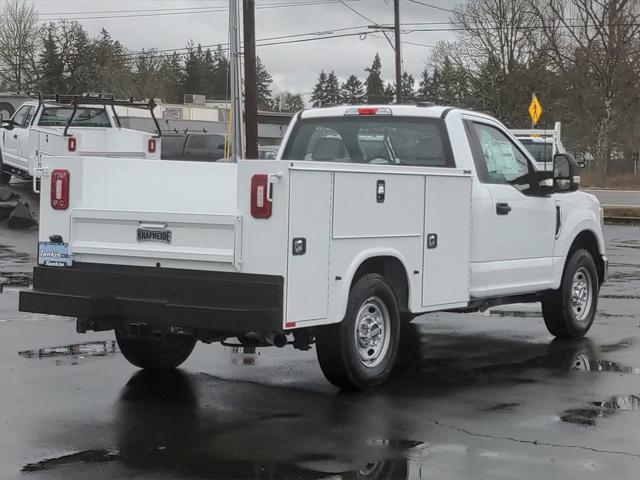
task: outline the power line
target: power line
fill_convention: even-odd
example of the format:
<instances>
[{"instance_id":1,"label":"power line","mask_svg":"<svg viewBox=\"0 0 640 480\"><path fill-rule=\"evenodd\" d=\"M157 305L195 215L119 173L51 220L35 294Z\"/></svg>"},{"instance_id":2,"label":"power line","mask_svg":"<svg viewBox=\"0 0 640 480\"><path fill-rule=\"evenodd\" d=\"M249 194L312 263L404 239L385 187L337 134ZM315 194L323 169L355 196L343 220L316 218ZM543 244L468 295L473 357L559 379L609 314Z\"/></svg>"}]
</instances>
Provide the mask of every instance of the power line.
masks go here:
<instances>
[{"instance_id":1,"label":"power line","mask_svg":"<svg viewBox=\"0 0 640 480\"><path fill-rule=\"evenodd\" d=\"M344 0L338 0L341 4L353 12L360 17L369 22L374 24L378 23L373 20L367 17L351 6L347 4Z\"/></svg>"}]
</instances>

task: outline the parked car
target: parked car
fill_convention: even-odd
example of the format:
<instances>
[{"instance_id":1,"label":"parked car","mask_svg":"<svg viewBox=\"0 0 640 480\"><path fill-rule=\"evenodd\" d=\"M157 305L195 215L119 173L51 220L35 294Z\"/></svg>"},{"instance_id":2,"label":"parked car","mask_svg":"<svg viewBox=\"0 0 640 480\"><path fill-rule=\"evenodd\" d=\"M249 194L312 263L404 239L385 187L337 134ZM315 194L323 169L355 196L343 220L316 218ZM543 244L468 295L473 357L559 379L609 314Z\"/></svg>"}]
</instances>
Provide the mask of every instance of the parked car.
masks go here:
<instances>
[{"instance_id":1,"label":"parked car","mask_svg":"<svg viewBox=\"0 0 640 480\"><path fill-rule=\"evenodd\" d=\"M225 156L225 139L223 135L207 133L188 133L184 134L163 134L163 146L161 154L161 159L174 160L205 161L217 161Z\"/></svg>"},{"instance_id":2,"label":"parked car","mask_svg":"<svg viewBox=\"0 0 640 480\"><path fill-rule=\"evenodd\" d=\"M122 103L130 107L153 108L152 104L137 104L130 102L117 102L112 98L67 96L67 104L60 101L31 100L24 103L8 121L3 121L0 133L0 183L7 184L13 175L25 178L34 178L39 177L43 156L99 156L156 159L160 157L160 139L152 134L145 132L121 128L119 119L113 106Z\"/></svg>"},{"instance_id":3,"label":"parked car","mask_svg":"<svg viewBox=\"0 0 640 480\"><path fill-rule=\"evenodd\" d=\"M147 369L174 368L187 359L198 340L208 343L230 339L248 346L287 345L307 351L315 340L319 364L328 380L339 387L361 389L383 383L395 364L402 326L417 315L438 311L469 312L514 302L541 302L545 325L555 337L570 338L585 336L594 320L599 289L607 273L600 204L594 196L580 191L577 165L567 154L555 154L553 172L544 171L502 123L485 114L437 106L370 106L309 109L294 116L276 160L209 163L146 162L140 159L121 159L117 170L104 158L50 157L43 160L51 179L43 183L43 202L33 290L20 292L20 310L76 317L78 332L114 330L123 355L135 366Z\"/></svg>"}]
</instances>

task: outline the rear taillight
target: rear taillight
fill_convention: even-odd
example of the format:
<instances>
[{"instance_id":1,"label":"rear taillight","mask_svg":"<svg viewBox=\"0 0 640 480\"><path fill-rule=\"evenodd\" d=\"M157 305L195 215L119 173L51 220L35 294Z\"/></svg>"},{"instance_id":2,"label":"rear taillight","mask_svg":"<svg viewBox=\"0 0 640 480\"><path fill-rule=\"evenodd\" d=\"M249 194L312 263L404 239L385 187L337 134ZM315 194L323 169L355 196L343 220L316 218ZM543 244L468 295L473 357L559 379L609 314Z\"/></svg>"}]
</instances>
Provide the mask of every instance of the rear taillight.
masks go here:
<instances>
[{"instance_id":1,"label":"rear taillight","mask_svg":"<svg viewBox=\"0 0 640 480\"><path fill-rule=\"evenodd\" d=\"M75 137L68 137L68 151L71 152L75 152L77 147L77 141Z\"/></svg>"},{"instance_id":2,"label":"rear taillight","mask_svg":"<svg viewBox=\"0 0 640 480\"><path fill-rule=\"evenodd\" d=\"M251 180L251 215L255 218L269 218L272 213L272 202L269 193L269 176L265 174L259 174L253 176Z\"/></svg>"},{"instance_id":3,"label":"rear taillight","mask_svg":"<svg viewBox=\"0 0 640 480\"><path fill-rule=\"evenodd\" d=\"M58 210L66 210L69 205L69 192L70 174L68 170L60 169L55 169L51 175L51 208Z\"/></svg>"},{"instance_id":4,"label":"rear taillight","mask_svg":"<svg viewBox=\"0 0 640 480\"><path fill-rule=\"evenodd\" d=\"M152 154L156 152L156 139L152 138L148 140L148 153L150 153Z\"/></svg>"}]
</instances>

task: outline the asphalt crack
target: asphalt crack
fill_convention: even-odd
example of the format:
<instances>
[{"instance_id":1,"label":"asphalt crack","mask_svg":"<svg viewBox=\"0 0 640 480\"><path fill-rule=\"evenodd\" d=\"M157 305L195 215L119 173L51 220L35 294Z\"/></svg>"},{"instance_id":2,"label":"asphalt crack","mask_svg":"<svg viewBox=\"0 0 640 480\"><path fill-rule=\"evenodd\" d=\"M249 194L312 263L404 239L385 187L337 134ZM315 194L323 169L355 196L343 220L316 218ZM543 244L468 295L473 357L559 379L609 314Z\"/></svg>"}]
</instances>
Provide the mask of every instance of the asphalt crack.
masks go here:
<instances>
[{"instance_id":1,"label":"asphalt crack","mask_svg":"<svg viewBox=\"0 0 640 480\"><path fill-rule=\"evenodd\" d=\"M624 451L599 449L582 445L562 444L558 444L533 440L519 439L514 437L498 436L475 432L459 427L441 422L433 418L429 418L430 422L436 425L460 432L470 436L490 439L495 440L500 440L536 446L545 446L549 447L574 449L588 451L596 453L622 455L631 457L640 458L640 453L636 453Z\"/></svg>"}]
</instances>

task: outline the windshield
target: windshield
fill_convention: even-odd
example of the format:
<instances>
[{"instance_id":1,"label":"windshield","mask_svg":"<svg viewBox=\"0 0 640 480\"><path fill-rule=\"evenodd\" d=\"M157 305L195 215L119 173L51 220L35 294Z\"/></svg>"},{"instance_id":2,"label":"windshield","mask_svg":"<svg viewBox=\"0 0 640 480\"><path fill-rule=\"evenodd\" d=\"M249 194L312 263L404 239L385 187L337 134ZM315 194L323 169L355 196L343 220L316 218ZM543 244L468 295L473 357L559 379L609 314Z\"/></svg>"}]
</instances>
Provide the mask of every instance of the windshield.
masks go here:
<instances>
[{"instance_id":1,"label":"windshield","mask_svg":"<svg viewBox=\"0 0 640 480\"><path fill-rule=\"evenodd\" d=\"M104 108L85 107L79 107L76 111L71 126L82 127L112 127L107 113ZM69 119L73 112L73 108L69 107L44 107L38 125L41 126L66 126Z\"/></svg>"},{"instance_id":2,"label":"windshield","mask_svg":"<svg viewBox=\"0 0 640 480\"><path fill-rule=\"evenodd\" d=\"M520 139L520 141L531 154L538 163L553 162L553 144L546 142L536 142L532 140Z\"/></svg>"},{"instance_id":3,"label":"windshield","mask_svg":"<svg viewBox=\"0 0 640 480\"><path fill-rule=\"evenodd\" d=\"M439 119L358 116L339 118L319 118L302 120L296 125L283 156L284 160L309 160L314 161L409 165L441 167L452 166L453 162L448 143L445 139L444 127Z\"/></svg>"}]
</instances>

